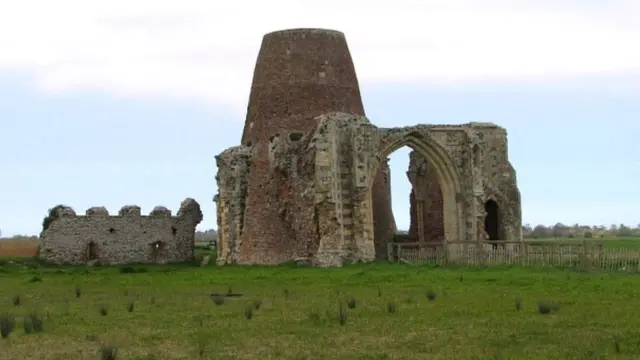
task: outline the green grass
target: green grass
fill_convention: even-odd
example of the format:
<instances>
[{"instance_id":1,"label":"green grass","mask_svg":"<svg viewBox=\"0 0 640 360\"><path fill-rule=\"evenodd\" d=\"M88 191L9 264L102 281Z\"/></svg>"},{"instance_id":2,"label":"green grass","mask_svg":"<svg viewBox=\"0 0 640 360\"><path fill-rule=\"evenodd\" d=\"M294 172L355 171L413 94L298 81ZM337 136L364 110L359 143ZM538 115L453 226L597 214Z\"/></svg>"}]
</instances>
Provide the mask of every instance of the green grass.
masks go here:
<instances>
[{"instance_id":1,"label":"green grass","mask_svg":"<svg viewBox=\"0 0 640 360\"><path fill-rule=\"evenodd\" d=\"M106 267L86 268L82 267L26 269L5 263L0 274L0 312L15 316L17 326L7 339L0 339L0 359L99 359L100 346L114 345L118 348L117 359L531 359L637 359L640 355L640 277L631 275L569 272L556 270L513 269L444 269L388 264L372 264L333 269L278 267L144 266L147 271L123 273L119 268ZM32 314L42 316L43 331L26 334L19 319ZM226 297L217 305L208 295L213 292L245 294L237 297ZM538 302L543 302L548 314L540 314ZM20 296L20 304L14 305L15 296Z\"/></svg>"}]
</instances>

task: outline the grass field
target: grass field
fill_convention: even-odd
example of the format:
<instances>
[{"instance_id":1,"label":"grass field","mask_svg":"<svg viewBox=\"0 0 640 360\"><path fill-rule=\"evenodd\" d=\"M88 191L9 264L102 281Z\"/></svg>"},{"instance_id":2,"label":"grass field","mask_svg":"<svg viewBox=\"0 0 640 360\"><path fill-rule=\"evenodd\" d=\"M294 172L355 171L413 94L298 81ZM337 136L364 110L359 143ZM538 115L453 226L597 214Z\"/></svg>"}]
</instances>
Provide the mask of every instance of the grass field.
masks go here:
<instances>
[{"instance_id":1,"label":"grass field","mask_svg":"<svg viewBox=\"0 0 640 360\"><path fill-rule=\"evenodd\" d=\"M511 269L443 269L391 264L372 264L334 269L297 268L164 266L107 267L25 268L6 262L0 268L0 313L5 312L17 318L15 331L0 341L0 359L100 359L100 347L110 343L120 348L116 359L499 359L636 359L640 356L640 277L618 274L565 272L557 270ZM19 319L35 312L42 318L44 331L27 335ZM225 294L230 290L244 296L211 298L212 291ZM543 302L551 310L549 314L541 314L538 302ZM521 299L519 311L516 299Z\"/></svg>"}]
</instances>

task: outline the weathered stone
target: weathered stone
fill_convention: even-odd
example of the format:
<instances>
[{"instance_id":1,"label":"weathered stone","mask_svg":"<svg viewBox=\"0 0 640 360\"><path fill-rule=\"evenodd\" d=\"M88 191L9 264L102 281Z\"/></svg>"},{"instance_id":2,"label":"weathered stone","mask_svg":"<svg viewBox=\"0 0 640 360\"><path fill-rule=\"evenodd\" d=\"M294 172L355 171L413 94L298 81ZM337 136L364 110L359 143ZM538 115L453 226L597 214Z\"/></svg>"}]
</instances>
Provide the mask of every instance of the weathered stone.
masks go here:
<instances>
[{"instance_id":1,"label":"weathered stone","mask_svg":"<svg viewBox=\"0 0 640 360\"><path fill-rule=\"evenodd\" d=\"M170 217L172 215L170 210L167 208L163 206L156 206L150 213L149 215L152 216L166 216Z\"/></svg>"},{"instance_id":2,"label":"weathered stone","mask_svg":"<svg viewBox=\"0 0 640 360\"><path fill-rule=\"evenodd\" d=\"M337 31L312 29L295 29L266 34L258 57L241 145L226 150L216 157L218 193L216 197L219 235L218 264L274 264L291 261L312 263L317 266L339 266L346 262L365 261L385 257L387 244L397 230L392 212L387 157L403 145L413 148L408 175L413 185L411 205L412 223L409 236L422 244L446 241L477 241L489 233L489 239L521 240L520 197L513 168L508 160L506 130L492 123L472 123L460 125L420 125L398 128L377 128L365 117L355 72L344 35Z\"/></svg>"},{"instance_id":3,"label":"weathered stone","mask_svg":"<svg viewBox=\"0 0 640 360\"><path fill-rule=\"evenodd\" d=\"M141 209L139 206L133 205L124 205L119 211L119 216L141 216Z\"/></svg>"},{"instance_id":4,"label":"weathered stone","mask_svg":"<svg viewBox=\"0 0 640 360\"><path fill-rule=\"evenodd\" d=\"M85 211L86 216L109 216L109 213L106 207L92 207L88 209Z\"/></svg>"},{"instance_id":5,"label":"weathered stone","mask_svg":"<svg viewBox=\"0 0 640 360\"><path fill-rule=\"evenodd\" d=\"M84 263L93 264L97 262L109 264L182 262L194 259L195 229L202 219L202 215L199 204L192 199L186 199L182 204L177 216L171 216L171 212L163 207L156 207L149 216L140 216L140 207L131 205L123 207L117 216L108 216L106 209L94 207L86 211L87 216L76 216L74 211L64 210L65 215L56 217L40 235L41 243L37 254L38 258L46 262L58 264L75 264Z\"/></svg>"}]
</instances>

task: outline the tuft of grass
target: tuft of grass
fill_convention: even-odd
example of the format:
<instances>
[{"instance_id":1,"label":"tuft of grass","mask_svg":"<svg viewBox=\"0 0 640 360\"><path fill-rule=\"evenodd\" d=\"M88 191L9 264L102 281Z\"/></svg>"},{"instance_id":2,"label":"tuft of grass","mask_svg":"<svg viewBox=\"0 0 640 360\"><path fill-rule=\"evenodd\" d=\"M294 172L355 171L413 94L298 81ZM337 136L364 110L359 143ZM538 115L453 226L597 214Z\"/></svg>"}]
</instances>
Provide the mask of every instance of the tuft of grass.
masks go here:
<instances>
[{"instance_id":1,"label":"tuft of grass","mask_svg":"<svg viewBox=\"0 0 640 360\"><path fill-rule=\"evenodd\" d=\"M540 301L539 303L538 301L538 311L539 313L544 315L549 314L553 311L553 307L549 304L545 302Z\"/></svg>"},{"instance_id":2,"label":"tuft of grass","mask_svg":"<svg viewBox=\"0 0 640 360\"><path fill-rule=\"evenodd\" d=\"M430 301L435 301L436 297L437 297L437 293L435 291L431 290L428 290L426 294L426 298Z\"/></svg>"},{"instance_id":3,"label":"tuft of grass","mask_svg":"<svg viewBox=\"0 0 640 360\"><path fill-rule=\"evenodd\" d=\"M244 314L246 318L246 319L251 320L253 317L253 306L247 306L245 309Z\"/></svg>"},{"instance_id":4,"label":"tuft of grass","mask_svg":"<svg viewBox=\"0 0 640 360\"><path fill-rule=\"evenodd\" d=\"M42 318L36 313L32 313L24 318L23 323L23 327L26 334L39 333L44 331L43 322Z\"/></svg>"},{"instance_id":5,"label":"tuft of grass","mask_svg":"<svg viewBox=\"0 0 640 360\"><path fill-rule=\"evenodd\" d=\"M75 294L76 298L80 298L82 293L81 289L78 287L76 287L75 290Z\"/></svg>"},{"instance_id":6,"label":"tuft of grass","mask_svg":"<svg viewBox=\"0 0 640 360\"><path fill-rule=\"evenodd\" d=\"M118 351L118 348L115 346L107 344L101 344L100 347L99 351L100 357L101 360L116 360Z\"/></svg>"},{"instance_id":7,"label":"tuft of grass","mask_svg":"<svg viewBox=\"0 0 640 360\"><path fill-rule=\"evenodd\" d=\"M41 277L36 275L37 276L33 276L29 281L29 283L37 283L42 282L42 278Z\"/></svg>"},{"instance_id":8,"label":"tuft of grass","mask_svg":"<svg viewBox=\"0 0 640 360\"><path fill-rule=\"evenodd\" d=\"M8 314L4 314L0 315L0 335L2 338L6 338L14 331L15 327L15 318L12 316Z\"/></svg>"},{"instance_id":9,"label":"tuft of grass","mask_svg":"<svg viewBox=\"0 0 640 360\"><path fill-rule=\"evenodd\" d=\"M224 304L225 303L225 299L223 296L217 295L212 295L211 298L215 305L219 306Z\"/></svg>"},{"instance_id":10,"label":"tuft of grass","mask_svg":"<svg viewBox=\"0 0 640 360\"><path fill-rule=\"evenodd\" d=\"M347 313L342 304L342 303L339 304L338 315L338 321L341 326L343 326L346 324L347 320Z\"/></svg>"},{"instance_id":11,"label":"tuft of grass","mask_svg":"<svg viewBox=\"0 0 640 360\"><path fill-rule=\"evenodd\" d=\"M346 303L348 308L351 309L355 309L357 304L356 299L352 297L350 297L347 301Z\"/></svg>"},{"instance_id":12,"label":"tuft of grass","mask_svg":"<svg viewBox=\"0 0 640 360\"><path fill-rule=\"evenodd\" d=\"M131 301L127 304L126 308L128 312L133 312L135 307L135 303L132 301Z\"/></svg>"},{"instance_id":13,"label":"tuft of grass","mask_svg":"<svg viewBox=\"0 0 640 360\"><path fill-rule=\"evenodd\" d=\"M101 305L99 308L99 312L101 316L106 316L108 313L108 307L105 305Z\"/></svg>"},{"instance_id":14,"label":"tuft of grass","mask_svg":"<svg viewBox=\"0 0 640 360\"><path fill-rule=\"evenodd\" d=\"M377 290L378 297L382 297L382 293L381 288L378 287Z\"/></svg>"},{"instance_id":15,"label":"tuft of grass","mask_svg":"<svg viewBox=\"0 0 640 360\"><path fill-rule=\"evenodd\" d=\"M227 293L228 296L230 296L234 294L231 286L228 286Z\"/></svg>"},{"instance_id":16,"label":"tuft of grass","mask_svg":"<svg viewBox=\"0 0 640 360\"><path fill-rule=\"evenodd\" d=\"M322 320L322 315L317 310L313 310L309 312L308 317L311 321L317 324L321 322Z\"/></svg>"},{"instance_id":17,"label":"tuft of grass","mask_svg":"<svg viewBox=\"0 0 640 360\"><path fill-rule=\"evenodd\" d=\"M12 302L14 306L19 306L21 303L21 299L20 295L17 295L12 298Z\"/></svg>"},{"instance_id":18,"label":"tuft of grass","mask_svg":"<svg viewBox=\"0 0 640 360\"><path fill-rule=\"evenodd\" d=\"M146 273L147 271L147 269L143 267L137 268L137 269L131 266L125 266L118 269L121 274L127 274Z\"/></svg>"},{"instance_id":19,"label":"tuft of grass","mask_svg":"<svg viewBox=\"0 0 640 360\"><path fill-rule=\"evenodd\" d=\"M253 307L257 310L261 308L263 304L262 300L258 299L257 299L253 301Z\"/></svg>"},{"instance_id":20,"label":"tuft of grass","mask_svg":"<svg viewBox=\"0 0 640 360\"><path fill-rule=\"evenodd\" d=\"M515 307L517 311L520 311L522 308L522 299L520 298L516 298L515 301Z\"/></svg>"},{"instance_id":21,"label":"tuft of grass","mask_svg":"<svg viewBox=\"0 0 640 360\"><path fill-rule=\"evenodd\" d=\"M392 301L387 303L387 309L388 313L392 313L390 314L396 313L396 309L397 310L395 302Z\"/></svg>"},{"instance_id":22,"label":"tuft of grass","mask_svg":"<svg viewBox=\"0 0 640 360\"><path fill-rule=\"evenodd\" d=\"M283 294L286 300L289 297L290 293L290 292L288 288L284 288L286 289L283 289Z\"/></svg>"}]
</instances>

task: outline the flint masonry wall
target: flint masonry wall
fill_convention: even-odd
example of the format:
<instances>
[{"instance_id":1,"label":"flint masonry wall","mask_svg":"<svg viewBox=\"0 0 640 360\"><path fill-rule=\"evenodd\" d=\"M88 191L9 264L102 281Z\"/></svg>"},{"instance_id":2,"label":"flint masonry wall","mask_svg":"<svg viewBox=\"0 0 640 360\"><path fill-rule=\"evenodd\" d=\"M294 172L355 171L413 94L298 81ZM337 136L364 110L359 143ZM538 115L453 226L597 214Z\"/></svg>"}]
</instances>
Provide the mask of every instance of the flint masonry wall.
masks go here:
<instances>
[{"instance_id":1,"label":"flint masonry wall","mask_svg":"<svg viewBox=\"0 0 640 360\"><path fill-rule=\"evenodd\" d=\"M40 260L55 264L78 264L95 261L107 264L150 263L180 262L194 260L194 243L195 229L202 219L202 213L199 205L195 200L188 198L182 202L176 216L172 216L171 211L163 206L155 207L148 216L142 216L140 207L132 205L124 206L116 216L110 215L105 207L94 207L87 210L85 216L79 216L69 207L62 207L56 210L55 218L41 234L41 244L37 255Z\"/></svg>"}]
</instances>

